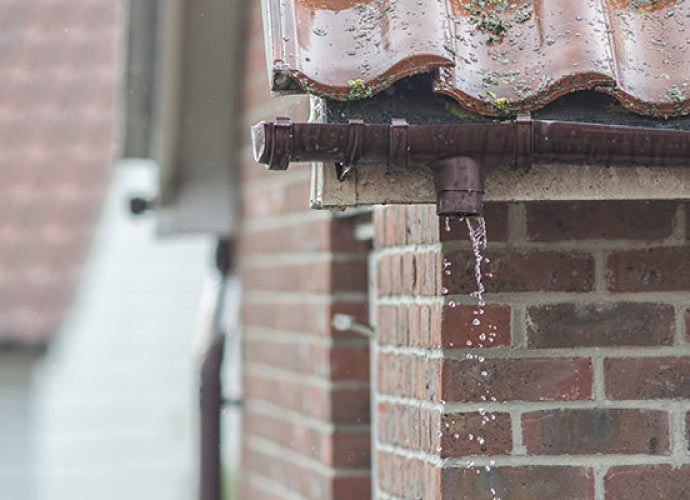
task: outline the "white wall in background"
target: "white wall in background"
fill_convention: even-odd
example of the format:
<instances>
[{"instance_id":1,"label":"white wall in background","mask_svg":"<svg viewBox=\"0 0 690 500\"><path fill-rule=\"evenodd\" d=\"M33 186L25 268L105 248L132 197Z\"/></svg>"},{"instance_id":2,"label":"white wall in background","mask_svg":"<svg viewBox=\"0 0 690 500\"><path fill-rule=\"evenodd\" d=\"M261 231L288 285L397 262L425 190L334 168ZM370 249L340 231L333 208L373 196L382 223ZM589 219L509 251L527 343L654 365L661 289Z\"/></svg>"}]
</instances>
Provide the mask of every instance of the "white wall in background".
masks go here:
<instances>
[{"instance_id":1,"label":"white wall in background","mask_svg":"<svg viewBox=\"0 0 690 500\"><path fill-rule=\"evenodd\" d=\"M126 199L132 193L153 193L156 185L153 165L142 162L128 162L115 170L101 219L70 317L53 341L47 354L35 364L25 400L16 396L14 407L26 410L28 423L16 433L29 432L34 494L26 497L31 500L188 500L195 496L197 469L197 373L193 345L201 285L211 266L214 242L208 238L190 237L161 240L155 236L155 214L133 220L126 210ZM0 491L0 499L23 500Z\"/></svg>"}]
</instances>

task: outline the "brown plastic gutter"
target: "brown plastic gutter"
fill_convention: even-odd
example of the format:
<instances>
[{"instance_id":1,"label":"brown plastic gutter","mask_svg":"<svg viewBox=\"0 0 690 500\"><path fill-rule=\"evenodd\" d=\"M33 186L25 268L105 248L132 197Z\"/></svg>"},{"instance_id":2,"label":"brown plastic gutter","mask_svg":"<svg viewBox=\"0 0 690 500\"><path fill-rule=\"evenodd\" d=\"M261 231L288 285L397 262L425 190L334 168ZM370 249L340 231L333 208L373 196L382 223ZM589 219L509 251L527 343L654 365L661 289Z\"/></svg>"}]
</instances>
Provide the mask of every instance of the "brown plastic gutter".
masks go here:
<instances>
[{"instance_id":1,"label":"brown plastic gutter","mask_svg":"<svg viewBox=\"0 0 690 500\"><path fill-rule=\"evenodd\" d=\"M527 168L536 163L596 164L627 166L690 166L690 131L571 122L532 120L529 115L519 115L516 119L500 123L444 125L409 125L403 120L395 120L390 124L365 124L358 120L347 124L293 123L287 118L279 118L274 122L260 122L252 128L255 159L272 170L286 170L291 162L335 162L343 173L361 164L387 164L389 171L403 170L412 165L425 165L431 169L435 178L438 199L436 212L440 215L481 215L485 172L492 165L512 162L516 168Z\"/></svg>"}]
</instances>

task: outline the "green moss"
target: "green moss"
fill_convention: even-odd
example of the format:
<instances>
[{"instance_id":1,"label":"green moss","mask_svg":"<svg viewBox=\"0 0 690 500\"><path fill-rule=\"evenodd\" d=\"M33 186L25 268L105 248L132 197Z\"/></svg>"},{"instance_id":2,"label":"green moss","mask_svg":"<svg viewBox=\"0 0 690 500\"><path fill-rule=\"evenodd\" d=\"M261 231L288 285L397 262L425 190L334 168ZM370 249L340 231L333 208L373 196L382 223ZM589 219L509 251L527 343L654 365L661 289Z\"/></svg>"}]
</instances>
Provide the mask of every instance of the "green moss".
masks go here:
<instances>
[{"instance_id":1,"label":"green moss","mask_svg":"<svg viewBox=\"0 0 690 500\"><path fill-rule=\"evenodd\" d=\"M481 119L481 116L471 112L467 110L455 102L446 102L445 107L446 111L464 120L474 120Z\"/></svg>"},{"instance_id":2,"label":"green moss","mask_svg":"<svg viewBox=\"0 0 690 500\"><path fill-rule=\"evenodd\" d=\"M366 86L365 82L360 79L348 81L348 86L349 90L347 98L350 100L357 100L364 99L370 96L371 92Z\"/></svg>"},{"instance_id":3,"label":"green moss","mask_svg":"<svg viewBox=\"0 0 690 500\"><path fill-rule=\"evenodd\" d=\"M677 103L683 102L685 99L684 90L679 88L677 85L673 85L668 88L666 95L668 98Z\"/></svg>"},{"instance_id":4,"label":"green moss","mask_svg":"<svg viewBox=\"0 0 690 500\"><path fill-rule=\"evenodd\" d=\"M514 21L519 24L523 23L527 21L532 17L533 13L533 5L529 5L517 10L515 16Z\"/></svg>"}]
</instances>

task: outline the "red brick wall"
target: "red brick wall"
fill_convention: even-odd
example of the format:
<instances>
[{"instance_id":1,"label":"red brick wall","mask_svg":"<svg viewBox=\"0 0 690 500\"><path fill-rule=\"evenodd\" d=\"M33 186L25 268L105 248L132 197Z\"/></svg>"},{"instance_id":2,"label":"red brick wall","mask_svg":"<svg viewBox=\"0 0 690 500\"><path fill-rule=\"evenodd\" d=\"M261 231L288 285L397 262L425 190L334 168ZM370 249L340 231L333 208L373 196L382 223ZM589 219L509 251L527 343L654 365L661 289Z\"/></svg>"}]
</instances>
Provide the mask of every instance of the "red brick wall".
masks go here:
<instances>
[{"instance_id":1,"label":"red brick wall","mask_svg":"<svg viewBox=\"0 0 690 500\"><path fill-rule=\"evenodd\" d=\"M337 312L353 314L367 321L367 257L370 245L354 239L354 220L312 210L309 206L309 166L293 166L286 172L267 172L252 160L251 144L246 142L241 170L242 230L237 243L239 271L243 286L242 322L244 371L242 499L285 498L336 499L361 499L370 497L369 342L354 335L335 332L330 325L332 315ZM249 34L244 117L244 130L259 120L285 116L305 120L308 115L308 97L271 98L268 90L259 2L252 2L254 9L248 13Z\"/></svg>"},{"instance_id":2,"label":"red brick wall","mask_svg":"<svg viewBox=\"0 0 690 500\"><path fill-rule=\"evenodd\" d=\"M378 279L376 384L377 484L381 499L404 498L546 500L628 500L681 499L690 496L690 343L690 244L690 214L681 202L588 202L564 203L496 204L487 206L488 247L484 266L487 304L479 326L474 326L476 304L468 294L475 289L472 254L464 225L454 220L448 233L429 207L388 207L375 214L375 255ZM468 351L466 341L475 344L486 326L497 333L491 347ZM484 407L488 421L483 425L480 409ZM470 352L486 359L465 359Z\"/></svg>"}]
</instances>

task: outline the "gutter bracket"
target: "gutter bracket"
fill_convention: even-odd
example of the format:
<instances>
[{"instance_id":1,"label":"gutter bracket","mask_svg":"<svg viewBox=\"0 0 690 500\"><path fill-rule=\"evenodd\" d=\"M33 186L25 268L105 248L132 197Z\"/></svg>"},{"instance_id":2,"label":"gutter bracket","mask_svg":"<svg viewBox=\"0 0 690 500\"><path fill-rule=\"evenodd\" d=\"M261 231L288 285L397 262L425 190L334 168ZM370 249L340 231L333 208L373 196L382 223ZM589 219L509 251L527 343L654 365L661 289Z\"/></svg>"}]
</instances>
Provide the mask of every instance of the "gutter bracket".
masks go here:
<instances>
[{"instance_id":1,"label":"gutter bracket","mask_svg":"<svg viewBox=\"0 0 690 500\"><path fill-rule=\"evenodd\" d=\"M389 140L389 159L387 173L392 174L407 171L408 163L409 141L408 136L409 125L406 120L402 119L394 118L391 122Z\"/></svg>"},{"instance_id":2,"label":"gutter bracket","mask_svg":"<svg viewBox=\"0 0 690 500\"><path fill-rule=\"evenodd\" d=\"M534 139L533 123L530 112L518 114L515 121L516 131L516 149L514 163L514 169L522 169L529 172L533 162Z\"/></svg>"},{"instance_id":3,"label":"gutter bracket","mask_svg":"<svg viewBox=\"0 0 690 500\"><path fill-rule=\"evenodd\" d=\"M287 170L289 166L291 155L292 122L288 117L277 117L273 125L274 131L273 145L270 157L269 166L269 170Z\"/></svg>"},{"instance_id":4,"label":"gutter bracket","mask_svg":"<svg viewBox=\"0 0 690 500\"><path fill-rule=\"evenodd\" d=\"M364 132L364 120L349 120L348 133L346 149L346 157L345 161L335 163L336 173L338 180L343 183L347 178L355 166L360 156Z\"/></svg>"}]
</instances>

